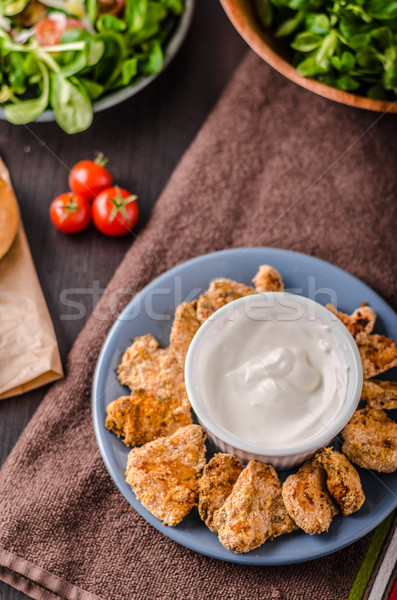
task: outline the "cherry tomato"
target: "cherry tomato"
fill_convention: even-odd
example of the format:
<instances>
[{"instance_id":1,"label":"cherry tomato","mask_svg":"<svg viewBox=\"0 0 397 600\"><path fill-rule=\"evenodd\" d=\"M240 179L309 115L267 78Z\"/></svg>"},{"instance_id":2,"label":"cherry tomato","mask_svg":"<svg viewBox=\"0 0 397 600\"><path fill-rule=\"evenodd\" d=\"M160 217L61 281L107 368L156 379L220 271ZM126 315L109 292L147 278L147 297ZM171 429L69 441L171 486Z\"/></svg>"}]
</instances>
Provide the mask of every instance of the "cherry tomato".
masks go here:
<instances>
[{"instance_id":1,"label":"cherry tomato","mask_svg":"<svg viewBox=\"0 0 397 600\"><path fill-rule=\"evenodd\" d=\"M89 225L91 218L91 206L87 199L77 194L69 192L61 195L54 199L50 207L50 217L52 222L56 228L65 233L75 233L84 229Z\"/></svg>"},{"instance_id":2,"label":"cherry tomato","mask_svg":"<svg viewBox=\"0 0 397 600\"><path fill-rule=\"evenodd\" d=\"M92 205L92 215L95 226L103 233L109 236L121 236L129 232L136 225L139 215L139 211L135 195L132 195L124 189L115 186L102 191L95 199Z\"/></svg>"},{"instance_id":3,"label":"cherry tomato","mask_svg":"<svg viewBox=\"0 0 397 600\"><path fill-rule=\"evenodd\" d=\"M103 166L106 162L101 155L95 161L85 160L78 162L72 169L69 175L69 185L72 191L85 197L89 200L91 200L103 190L112 186L113 180L111 173Z\"/></svg>"},{"instance_id":4,"label":"cherry tomato","mask_svg":"<svg viewBox=\"0 0 397 600\"><path fill-rule=\"evenodd\" d=\"M62 35L68 30L73 29L84 29L84 27L78 19L66 17L62 19L45 18L35 25L35 36L40 45L45 46L55 45L60 43Z\"/></svg>"}]
</instances>

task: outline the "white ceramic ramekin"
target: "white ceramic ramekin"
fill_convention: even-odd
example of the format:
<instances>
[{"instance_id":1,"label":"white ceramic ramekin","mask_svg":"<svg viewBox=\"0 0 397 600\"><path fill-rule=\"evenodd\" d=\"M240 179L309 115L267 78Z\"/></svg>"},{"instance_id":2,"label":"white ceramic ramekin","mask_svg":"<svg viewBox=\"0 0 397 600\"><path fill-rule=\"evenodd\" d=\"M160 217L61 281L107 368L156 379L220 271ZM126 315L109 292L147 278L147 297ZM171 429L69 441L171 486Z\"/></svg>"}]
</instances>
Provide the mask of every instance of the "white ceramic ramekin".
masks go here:
<instances>
[{"instance_id":1,"label":"white ceramic ramekin","mask_svg":"<svg viewBox=\"0 0 397 600\"><path fill-rule=\"evenodd\" d=\"M220 451L235 455L244 461L259 460L280 469L288 469L311 457L320 448L328 444L341 430L347 423L356 409L360 399L363 377L361 360L355 341L347 329L337 317L323 306L303 296L281 292L268 292L244 297L228 304L217 311L201 326L191 342L185 364L185 379L187 391L191 404L200 424L207 432L209 437ZM345 400L335 417L317 436L307 441L303 440L300 444L285 449L265 447L243 442L216 422L208 410L202 397L203 381L206 376L203 358L214 339L228 320L238 313L249 319L250 308L256 309L260 306L269 307L276 302L287 303L291 301L298 304L315 319L320 319L324 324L329 326L338 343L341 356L350 370Z\"/></svg>"}]
</instances>

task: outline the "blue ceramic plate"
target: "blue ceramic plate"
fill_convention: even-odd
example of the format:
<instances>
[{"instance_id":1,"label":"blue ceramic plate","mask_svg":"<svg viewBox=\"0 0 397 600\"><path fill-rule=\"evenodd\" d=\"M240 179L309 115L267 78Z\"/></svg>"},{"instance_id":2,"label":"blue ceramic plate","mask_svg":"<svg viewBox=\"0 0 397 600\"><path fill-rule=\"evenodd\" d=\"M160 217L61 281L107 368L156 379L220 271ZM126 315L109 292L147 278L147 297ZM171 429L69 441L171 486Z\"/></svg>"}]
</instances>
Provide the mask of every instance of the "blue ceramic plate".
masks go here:
<instances>
[{"instance_id":1,"label":"blue ceramic plate","mask_svg":"<svg viewBox=\"0 0 397 600\"><path fill-rule=\"evenodd\" d=\"M381 474L359 469L367 500L360 511L346 518L335 516L328 533L311 536L300 531L280 537L247 554L237 555L225 549L214 534L201 522L196 507L185 520L174 528L163 525L140 504L124 478L128 449L116 436L105 429L106 406L113 400L129 391L116 380L116 369L127 346L131 344L133 337L151 333L163 346L167 346L175 307L182 301L189 301L200 294L214 278L225 277L249 284L260 264L271 264L281 273L287 290L306 295L321 303L336 302L339 309L350 313L364 301L374 308L378 316L376 331L397 339L397 316L386 302L362 282L339 268L316 258L287 250L264 248L226 250L202 256L177 266L153 281L136 296L119 316L111 329L100 354L94 376L92 406L95 433L101 454L112 478L129 503L150 523L168 537L195 551L218 559L252 565L273 565L288 564L317 558L336 551L359 539L378 525L397 505L397 474ZM388 380L396 376L392 370L388 375ZM280 476L283 480L288 473L284 472Z\"/></svg>"}]
</instances>

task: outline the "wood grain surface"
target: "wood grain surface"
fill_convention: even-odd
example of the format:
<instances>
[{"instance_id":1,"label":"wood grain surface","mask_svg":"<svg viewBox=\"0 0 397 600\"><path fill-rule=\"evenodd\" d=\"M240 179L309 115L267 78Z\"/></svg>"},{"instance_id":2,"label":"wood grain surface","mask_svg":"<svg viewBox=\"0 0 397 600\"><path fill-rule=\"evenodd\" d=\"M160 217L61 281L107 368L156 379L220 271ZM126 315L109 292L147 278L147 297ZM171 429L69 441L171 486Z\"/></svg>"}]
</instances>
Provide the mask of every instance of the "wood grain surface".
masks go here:
<instances>
[{"instance_id":1,"label":"wood grain surface","mask_svg":"<svg viewBox=\"0 0 397 600\"><path fill-rule=\"evenodd\" d=\"M75 236L66 236L56 231L49 222L48 207L53 197L67 190L68 169L80 159L88 158L101 150L109 159L109 165L117 182L138 195L141 214L139 228L145 223L156 200L181 156L193 139L246 50L246 46L232 26L218 3L213 0L198 0L191 29L181 50L167 70L153 83L139 94L120 105L96 115L90 130L70 137L52 123L16 126L0 121L0 153L10 170L37 271L53 321L63 361L90 314L101 292L106 286L133 239L132 235L117 239L106 238L93 228ZM47 390L42 388L27 394L0 402L0 464L4 462ZM21 600L28 597L0 582L0 600ZM80 309L64 304L67 299L81 303Z\"/></svg>"}]
</instances>

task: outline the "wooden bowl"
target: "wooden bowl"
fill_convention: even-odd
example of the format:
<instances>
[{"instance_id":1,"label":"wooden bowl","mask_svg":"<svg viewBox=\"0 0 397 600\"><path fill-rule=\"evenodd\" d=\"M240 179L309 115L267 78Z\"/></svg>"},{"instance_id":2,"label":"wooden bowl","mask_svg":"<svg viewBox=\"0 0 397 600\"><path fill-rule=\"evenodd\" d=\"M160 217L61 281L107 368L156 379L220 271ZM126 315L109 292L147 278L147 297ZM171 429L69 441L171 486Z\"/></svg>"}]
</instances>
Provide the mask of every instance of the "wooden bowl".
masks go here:
<instances>
[{"instance_id":1,"label":"wooden bowl","mask_svg":"<svg viewBox=\"0 0 397 600\"><path fill-rule=\"evenodd\" d=\"M381 112L392 112L397 113L397 102L375 100L336 89L309 78L300 76L290 62L292 56L290 48L275 37L272 32L263 30L254 11L252 0L219 0L233 25L247 43L257 54L271 66L293 82L323 97L354 107Z\"/></svg>"}]
</instances>

